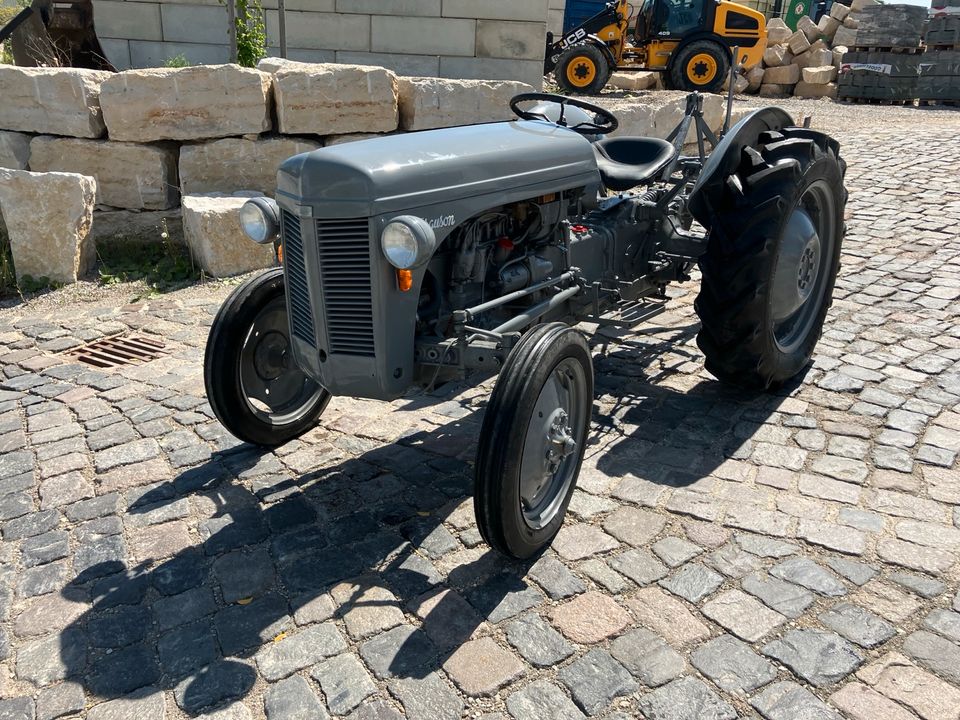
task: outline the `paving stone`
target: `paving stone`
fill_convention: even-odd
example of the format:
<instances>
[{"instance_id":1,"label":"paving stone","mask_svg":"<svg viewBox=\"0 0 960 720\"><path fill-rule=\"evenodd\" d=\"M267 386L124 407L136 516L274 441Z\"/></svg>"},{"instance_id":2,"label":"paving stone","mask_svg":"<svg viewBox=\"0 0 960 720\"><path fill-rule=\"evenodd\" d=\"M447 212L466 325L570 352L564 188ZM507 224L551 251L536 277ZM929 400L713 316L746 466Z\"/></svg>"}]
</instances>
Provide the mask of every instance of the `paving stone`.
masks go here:
<instances>
[{"instance_id":1,"label":"paving stone","mask_svg":"<svg viewBox=\"0 0 960 720\"><path fill-rule=\"evenodd\" d=\"M755 642L786 621L786 617L777 612L766 607L752 597L739 590L728 590L707 603L702 608L703 614L738 636L751 642Z\"/></svg>"},{"instance_id":2,"label":"paving stone","mask_svg":"<svg viewBox=\"0 0 960 720\"><path fill-rule=\"evenodd\" d=\"M552 600L560 600L583 592L586 588L581 580L574 575L562 562L550 555L544 555L529 569L529 576L542 587Z\"/></svg>"},{"instance_id":3,"label":"paving stone","mask_svg":"<svg viewBox=\"0 0 960 720\"><path fill-rule=\"evenodd\" d=\"M644 548L637 548L622 553L610 559L609 564L612 568L629 578L639 585L648 585L666 576L667 568L648 550Z\"/></svg>"},{"instance_id":4,"label":"paving stone","mask_svg":"<svg viewBox=\"0 0 960 720\"><path fill-rule=\"evenodd\" d=\"M808 558L804 557L787 559L770 569L770 574L784 580L807 588L823 595L835 597L846 594L847 590L837 577Z\"/></svg>"},{"instance_id":5,"label":"paving stone","mask_svg":"<svg viewBox=\"0 0 960 720\"><path fill-rule=\"evenodd\" d=\"M701 642L710 636L709 628L698 618L691 613L683 603L668 595L658 588L645 588L636 592L626 603L639 623L652 630L662 637L673 647L681 647Z\"/></svg>"},{"instance_id":6,"label":"paving stone","mask_svg":"<svg viewBox=\"0 0 960 720\"><path fill-rule=\"evenodd\" d=\"M86 650L87 642L85 633L77 628L67 628L65 631L23 644L16 650L15 673L18 679L27 680L38 686L45 686L64 679L78 668L83 667L86 661Z\"/></svg>"},{"instance_id":7,"label":"paving stone","mask_svg":"<svg viewBox=\"0 0 960 720\"><path fill-rule=\"evenodd\" d=\"M511 716L517 720L538 720L545 717L557 718L561 720L580 720L586 716L571 701L558 686L546 680L536 680L508 697L506 703Z\"/></svg>"},{"instance_id":8,"label":"paving stone","mask_svg":"<svg viewBox=\"0 0 960 720\"><path fill-rule=\"evenodd\" d=\"M905 572L895 572L888 575L887 579L927 599L931 599L942 594L947 591L947 586L943 583L937 580L927 577Z\"/></svg>"},{"instance_id":9,"label":"paving stone","mask_svg":"<svg viewBox=\"0 0 960 720\"><path fill-rule=\"evenodd\" d=\"M166 706L163 694L156 688L143 688L126 696L98 704L91 708L87 714L88 720L126 720L133 717L139 720L163 720L166 716Z\"/></svg>"},{"instance_id":10,"label":"paving stone","mask_svg":"<svg viewBox=\"0 0 960 720\"><path fill-rule=\"evenodd\" d=\"M69 553L69 534L63 531L52 531L43 534L27 538L21 544L20 549L22 562L27 568L67 557Z\"/></svg>"},{"instance_id":11,"label":"paving stone","mask_svg":"<svg viewBox=\"0 0 960 720\"><path fill-rule=\"evenodd\" d=\"M956 710L960 705L960 691L934 675L913 665L906 657L897 653L889 653L877 661L861 669L858 673L859 678L871 686L882 695L902 704L926 720L946 720L956 716Z\"/></svg>"},{"instance_id":12,"label":"paving stone","mask_svg":"<svg viewBox=\"0 0 960 720\"><path fill-rule=\"evenodd\" d=\"M754 555L765 558L782 558L797 554L800 548L794 544L759 535L738 533L735 538L738 545L744 550Z\"/></svg>"},{"instance_id":13,"label":"paving stone","mask_svg":"<svg viewBox=\"0 0 960 720\"><path fill-rule=\"evenodd\" d=\"M574 653L574 648L539 615L529 613L509 622L505 627L506 636L509 643L523 656L525 660L536 667L549 667L559 663Z\"/></svg>"},{"instance_id":14,"label":"paving stone","mask_svg":"<svg viewBox=\"0 0 960 720\"><path fill-rule=\"evenodd\" d=\"M156 643L161 665L165 673L172 678L177 679L182 678L195 669L203 667L217 659L219 651L211 623L206 619L183 625L161 636Z\"/></svg>"},{"instance_id":15,"label":"paving stone","mask_svg":"<svg viewBox=\"0 0 960 720\"><path fill-rule=\"evenodd\" d=\"M381 633L363 643L360 648L360 655L377 678L408 677L413 675L422 668L434 662L438 650L422 630L408 625L401 625L386 632Z\"/></svg>"},{"instance_id":16,"label":"paving stone","mask_svg":"<svg viewBox=\"0 0 960 720\"><path fill-rule=\"evenodd\" d=\"M16 697L18 698L0 699L0 719L5 720L34 720L35 716L35 706L32 698L28 697Z\"/></svg>"},{"instance_id":17,"label":"paving stone","mask_svg":"<svg viewBox=\"0 0 960 720\"><path fill-rule=\"evenodd\" d=\"M759 656L746 644L729 635L723 635L712 640L695 650L691 655L691 663L702 673L727 692L738 693L750 693L774 680L777 674L773 665Z\"/></svg>"},{"instance_id":18,"label":"paving stone","mask_svg":"<svg viewBox=\"0 0 960 720\"><path fill-rule=\"evenodd\" d=\"M783 681L771 685L749 702L768 720L843 720L842 716L824 703L806 688L789 681Z\"/></svg>"},{"instance_id":19,"label":"paving stone","mask_svg":"<svg viewBox=\"0 0 960 720\"><path fill-rule=\"evenodd\" d=\"M767 643L761 650L764 654L777 660L787 666L799 676L818 687L834 684L847 676L858 668L864 660L851 645L837 634L820 630L805 629L788 631L780 638Z\"/></svg>"},{"instance_id":20,"label":"paving stone","mask_svg":"<svg viewBox=\"0 0 960 720\"><path fill-rule=\"evenodd\" d=\"M17 589L18 594L23 597L29 597L46 594L61 589L67 582L70 575L70 569L66 561L58 561L28 569L20 573L20 577Z\"/></svg>"},{"instance_id":21,"label":"paving stone","mask_svg":"<svg viewBox=\"0 0 960 720\"><path fill-rule=\"evenodd\" d=\"M396 680L390 683L390 690L400 700L408 720L460 720L464 705L455 692L434 672L423 678L411 678Z\"/></svg>"},{"instance_id":22,"label":"paving stone","mask_svg":"<svg viewBox=\"0 0 960 720\"><path fill-rule=\"evenodd\" d=\"M599 529L589 525L581 524L563 526L553 542L553 548L560 556L567 560L580 560L595 554L608 551L618 546L617 541Z\"/></svg>"},{"instance_id":23,"label":"paving stone","mask_svg":"<svg viewBox=\"0 0 960 720\"><path fill-rule=\"evenodd\" d=\"M300 676L292 676L269 687L264 696L264 703L265 713L268 720L326 720L329 716L321 701L311 687L308 681Z\"/></svg>"},{"instance_id":24,"label":"paving stone","mask_svg":"<svg viewBox=\"0 0 960 720\"><path fill-rule=\"evenodd\" d=\"M88 619L86 627L91 646L102 648L116 648L142 641L149 631L152 620L150 608L139 605L132 606L121 606L112 611L99 613Z\"/></svg>"},{"instance_id":25,"label":"paving stone","mask_svg":"<svg viewBox=\"0 0 960 720\"><path fill-rule=\"evenodd\" d=\"M459 645L474 635L483 622L483 618L454 590L444 588L430 591L412 602L409 609L422 620L422 629L439 649L448 649Z\"/></svg>"},{"instance_id":26,"label":"paving stone","mask_svg":"<svg viewBox=\"0 0 960 720\"><path fill-rule=\"evenodd\" d=\"M100 695L123 695L146 686L151 686L161 678L161 669L157 660L156 650L152 646L142 643L122 648L102 656L86 679L86 687L91 694Z\"/></svg>"},{"instance_id":27,"label":"paving stone","mask_svg":"<svg viewBox=\"0 0 960 720\"><path fill-rule=\"evenodd\" d=\"M244 662L234 659L223 659L215 662L192 674L178 684L174 689L174 695L177 705L189 714L197 714L204 709L219 705L244 696L253 685L256 671Z\"/></svg>"},{"instance_id":28,"label":"paving stone","mask_svg":"<svg viewBox=\"0 0 960 720\"><path fill-rule=\"evenodd\" d=\"M840 557L831 557L825 559L825 563L837 573L858 586L862 586L878 574L878 569L864 563Z\"/></svg>"},{"instance_id":29,"label":"paving stone","mask_svg":"<svg viewBox=\"0 0 960 720\"><path fill-rule=\"evenodd\" d=\"M261 674L269 681L278 680L346 649L346 643L334 624L329 622L313 626L287 635L263 647L256 655L256 662Z\"/></svg>"},{"instance_id":30,"label":"paving stone","mask_svg":"<svg viewBox=\"0 0 960 720\"><path fill-rule=\"evenodd\" d=\"M594 558L578 565L578 570L600 586L613 593L620 593L630 587L630 582L611 568L602 560L598 558Z\"/></svg>"},{"instance_id":31,"label":"paving stone","mask_svg":"<svg viewBox=\"0 0 960 720\"><path fill-rule=\"evenodd\" d=\"M528 585L523 581L508 575L499 575L486 580L465 591L470 604L491 622L495 624L512 617L540 604L543 600L542 595L535 588Z\"/></svg>"},{"instance_id":32,"label":"paving stone","mask_svg":"<svg viewBox=\"0 0 960 720\"><path fill-rule=\"evenodd\" d=\"M907 542L886 538L879 541L877 545L877 553L880 558L888 562L904 567L937 575L947 572L956 562L957 557L953 553L935 548L927 547Z\"/></svg>"},{"instance_id":33,"label":"paving stone","mask_svg":"<svg viewBox=\"0 0 960 720\"><path fill-rule=\"evenodd\" d=\"M345 715L359 705L364 699L377 692L376 686L360 662L352 654L344 653L316 665L311 671L311 675L320 685L326 699L326 704L332 714Z\"/></svg>"},{"instance_id":34,"label":"paving stone","mask_svg":"<svg viewBox=\"0 0 960 720\"><path fill-rule=\"evenodd\" d=\"M604 709L617 697L635 692L639 686L626 669L621 665L605 650L595 649L560 670L557 677L570 691L574 701L580 709L588 715L595 715Z\"/></svg>"},{"instance_id":35,"label":"paving stone","mask_svg":"<svg viewBox=\"0 0 960 720\"><path fill-rule=\"evenodd\" d=\"M214 621L223 652L227 655L235 655L246 649L261 645L265 641L271 640L293 624L288 615L288 605L284 599L276 595L265 595L245 605L231 605L219 611L215 616Z\"/></svg>"},{"instance_id":36,"label":"paving stone","mask_svg":"<svg viewBox=\"0 0 960 720\"><path fill-rule=\"evenodd\" d=\"M348 716L348 720L404 720L402 715L390 704L385 700L378 698L363 703ZM322 720L324 716L317 716Z\"/></svg>"},{"instance_id":37,"label":"paving stone","mask_svg":"<svg viewBox=\"0 0 960 720\"><path fill-rule=\"evenodd\" d=\"M554 609L552 613L553 622L567 638L581 644L595 644L620 633L630 622L630 615L612 599L598 591L591 591L581 595Z\"/></svg>"},{"instance_id":38,"label":"paving stone","mask_svg":"<svg viewBox=\"0 0 960 720\"><path fill-rule=\"evenodd\" d=\"M832 550L852 555L861 555L865 552L867 539L865 534L853 528L813 520L801 519L798 526L797 535L811 543Z\"/></svg>"},{"instance_id":39,"label":"paving stone","mask_svg":"<svg viewBox=\"0 0 960 720\"><path fill-rule=\"evenodd\" d=\"M399 609L397 598L387 589L376 585L377 578L370 576L348 583L340 583L332 588L331 595L339 607L339 612L345 623L348 633L354 638L363 638L396 626L403 622L403 612Z\"/></svg>"},{"instance_id":40,"label":"paving stone","mask_svg":"<svg viewBox=\"0 0 960 720\"><path fill-rule=\"evenodd\" d=\"M38 694L36 700L36 714L37 720L51 720L65 716L78 714L85 709L86 704L84 692L82 686L75 682L68 681L58 685L43 689Z\"/></svg>"},{"instance_id":41,"label":"paving stone","mask_svg":"<svg viewBox=\"0 0 960 720\"><path fill-rule=\"evenodd\" d=\"M630 507L622 507L609 515L603 523L604 530L619 540L634 546L646 545L663 530L666 523L664 516L647 510Z\"/></svg>"},{"instance_id":42,"label":"paving stone","mask_svg":"<svg viewBox=\"0 0 960 720\"><path fill-rule=\"evenodd\" d=\"M848 602L840 602L818 616L820 621L827 627L835 631L847 639L865 648L872 648L885 642L895 636L896 632L893 626L863 608Z\"/></svg>"},{"instance_id":43,"label":"paving stone","mask_svg":"<svg viewBox=\"0 0 960 720\"><path fill-rule=\"evenodd\" d=\"M704 682L692 677L686 677L674 681L643 696L640 700L639 706L645 717L651 720L679 720L695 717L699 720L732 720L738 716L733 707L720 698Z\"/></svg>"},{"instance_id":44,"label":"paving stone","mask_svg":"<svg viewBox=\"0 0 960 720\"><path fill-rule=\"evenodd\" d=\"M815 458L810 466L814 472L842 481L858 484L862 484L869 474L869 470L866 464L860 460L828 455Z\"/></svg>"},{"instance_id":45,"label":"paving stone","mask_svg":"<svg viewBox=\"0 0 960 720\"><path fill-rule=\"evenodd\" d=\"M490 695L522 675L524 671L522 663L511 653L500 647L492 638L484 637L464 643L452 653L443 664L444 669L458 687L465 693L471 696L483 696Z\"/></svg>"},{"instance_id":46,"label":"paving stone","mask_svg":"<svg viewBox=\"0 0 960 720\"><path fill-rule=\"evenodd\" d=\"M925 667L935 672L952 683L960 684L960 645L923 630L919 630L906 637L903 647L904 652Z\"/></svg>"},{"instance_id":47,"label":"paving stone","mask_svg":"<svg viewBox=\"0 0 960 720\"><path fill-rule=\"evenodd\" d=\"M717 590L724 581L723 577L709 569L699 563L689 563L684 565L671 576L659 581L660 586L692 603L697 603Z\"/></svg>"},{"instance_id":48,"label":"paving stone","mask_svg":"<svg viewBox=\"0 0 960 720\"><path fill-rule=\"evenodd\" d=\"M679 566L703 552L701 548L683 539L674 536L670 536L660 540L652 546L653 550L660 559L667 565L672 568Z\"/></svg>"},{"instance_id":49,"label":"paving stone","mask_svg":"<svg viewBox=\"0 0 960 720\"><path fill-rule=\"evenodd\" d=\"M861 683L851 682L830 696L830 701L853 720L874 720L879 717L888 720L910 720L916 717L901 706Z\"/></svg>"},{"instance_id":50,"label":"paving stone","mask_svg":"<svg viewBox=\"0 0 960 720\"><path fill-rule=\"evenodd\" d=\"M729 543L706 556L705 562L714 569L730 578L738 579L762 567L762 561L756 556L743 550L737 544Z\"/></svg>"},{"instance_id":51,"label":"paving stone","mask_svg":"<svg viewBox=\"0 0 960 720\"><path fill-rule=\"evenodd\" d=\"M741 585L744 590L760 599L764 604L788 618L795 619L800 617L815 600L815 596L807 590L798 586L758 572L747 576L743 580Z\"/></svg>"},{"instance_id":52,"label":"paving stone","mask_svg":"<svg viewBox=\"0 0 960 720\"><path fill-rule=\"evenodd\" d=\"M58 511L53 509L42 511L34 512L9 520L3 524L3 539L8 542L33 537L52 530L57 527L60 517Z\"/></svg>"},{"instance_id":53,"label":"paving stone","mask_svg":"<svg viewBox=\"0 0 960 720\"><path fill-rule=\"evenodd\" d=\"M617 638L610 646L610 654L648 687L657 687L674 679L686 669L686 663L683 657L672 648L661 638L650 630L639 628Z\"/></svg>"}]
</instances>

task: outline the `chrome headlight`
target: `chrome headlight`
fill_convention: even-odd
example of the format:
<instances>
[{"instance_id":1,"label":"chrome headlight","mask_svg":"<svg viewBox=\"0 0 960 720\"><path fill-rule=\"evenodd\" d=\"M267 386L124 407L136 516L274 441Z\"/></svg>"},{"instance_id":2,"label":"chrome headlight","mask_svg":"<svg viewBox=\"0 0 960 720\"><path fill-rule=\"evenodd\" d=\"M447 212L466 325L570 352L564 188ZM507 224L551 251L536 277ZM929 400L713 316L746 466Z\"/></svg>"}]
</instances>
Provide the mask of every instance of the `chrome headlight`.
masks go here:
<instances>
[{"instance_id":1,"label":"chrome headlight","mask_svg":"<svg viewBox=\"0 0 960 720\"><path fill-rule=\"evenodd\" d=\"M274 241L279 236L279 214L278 207L272 199L265 197L255 197L244 203L240 210L240 223L243 230L255 243L266 244Z\"/></svg>"},{"instance_id":2,"label":"chrome headlight","mask_svg":"<svg viewBox=\"0 0 960 720\"><path fill-rule=\"evenodd\" d=\"M434 231L424 219L413 216L401 216L393 219L385 226L381 236L381 246L385 256L394 267L403 270L412 268L427 262L432 255L436 246L436 237Z\"/></svg>"}]
</instances>

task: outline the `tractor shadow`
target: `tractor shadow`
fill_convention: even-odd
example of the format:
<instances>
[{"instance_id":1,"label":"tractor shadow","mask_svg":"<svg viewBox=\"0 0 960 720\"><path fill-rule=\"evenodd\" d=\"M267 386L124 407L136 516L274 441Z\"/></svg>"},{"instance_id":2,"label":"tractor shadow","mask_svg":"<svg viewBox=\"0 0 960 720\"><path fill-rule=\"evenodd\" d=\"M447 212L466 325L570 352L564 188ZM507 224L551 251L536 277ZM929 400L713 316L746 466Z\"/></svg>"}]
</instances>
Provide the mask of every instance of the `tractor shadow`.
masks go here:
<instances>
[{"instance_id":1,"label":"tractor shadow","mask_svg":"<svg viewBox=\"0 0 960 720\"><path fill-rule=\"evenodd\" d=\"M524 578L535 559L524 563L507 561L464 532L463 558L446 571L436 562L460 546L444 524L471 492L470 466L453 456L474 445L479 428L474 414L298 476L280 472L262 475L263 469L281 468L273 453L245 445L215 455L207 462L149 490L127 511L126 525L136 527L173 514L186 503L199 508L201 541L163 559L129 567L118 560L92 564L60 592L66 598L91 604L89 609L60 634L60 660L67 676L81 683L89 696L105 699L148 696L161 690L173 690L178 705L190 716L249 695L260 673L274 680L302 668L286 666L275 640L334 618L345 618L346 640L364 643L402 622L402 609L422 616L422 627L405 626L394 644L371 646L370 657L380 679L422 678L439 669L450 655L480 630L491 613L535 592ZM448 456L428 452L435 438L452 449ZM307 646L296 650L312 657L306 668L324 660ZM347 649L336 642L330 656Z\"/></svg>"}]
</instances>

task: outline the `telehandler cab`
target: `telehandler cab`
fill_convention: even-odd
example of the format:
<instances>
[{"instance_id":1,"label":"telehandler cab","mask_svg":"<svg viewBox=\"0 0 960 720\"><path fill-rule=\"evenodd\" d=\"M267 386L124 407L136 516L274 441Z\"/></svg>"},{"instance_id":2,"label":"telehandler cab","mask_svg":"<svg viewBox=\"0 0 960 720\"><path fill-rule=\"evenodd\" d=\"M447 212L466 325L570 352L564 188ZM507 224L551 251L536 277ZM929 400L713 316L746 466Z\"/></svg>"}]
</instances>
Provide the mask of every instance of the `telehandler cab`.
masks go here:
<instances>
[{"instance_id":1,"label":"telehandler cab","mask_svg":"<svg viewBox=\"0 0 960 720\"><path fill-rule=\"evenodd\" d=\"M641 4L633 17L634 7L626 0L607 3L603 10L557 39L548 32L544 74L553 73L556 83L564 94L598 95L615 69L660 71L668 88L692 91L715 92L721 88L732 60L732 48L739 48L736 62L749 66L760 62L766 46L765 16L756 10L725 0L638 0Z\"/></svg>"}]
</instances>

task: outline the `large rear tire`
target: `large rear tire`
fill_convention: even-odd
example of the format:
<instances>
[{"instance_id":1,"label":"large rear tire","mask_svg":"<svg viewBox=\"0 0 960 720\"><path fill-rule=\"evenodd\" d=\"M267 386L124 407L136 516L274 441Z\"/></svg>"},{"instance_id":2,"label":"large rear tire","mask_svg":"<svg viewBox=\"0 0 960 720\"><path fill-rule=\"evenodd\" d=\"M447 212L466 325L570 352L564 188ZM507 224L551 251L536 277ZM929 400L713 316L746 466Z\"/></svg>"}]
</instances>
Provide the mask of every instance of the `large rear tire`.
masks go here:
<instances>
[{"instance_id":1,"label":"large rear tire","mask_svg":"<svg viewBox=\"0 0 960 720\"><path fill-rule=\"evenodd\" d=\"M722 86L729 72L729 55L726 49L716 42L708 40L699 40L691 43L680 49L672 60L669 72L670 84L672 88L685 91L718 92Z\"/></svg>"},{"instance_id":2,"label":"large rear tire","mask_svg":"<svg viewBox=\"0 0 960 720\"><path fill-rule=\"evenodd\" d=\"M485 414L480 434L475 473L474 508L481 535L494 550L514 558L529 558L547 546L560 529L576 483L586 446L593 399L593 369L589 348L582 334L562 323L551 323L535 328L524 335L508 357L500 373Z\"/></svg>"},{"instance_id":3,"label":"large rear tire","mask_svg":"<svg viewBox=\"0 0 960 720\"><path fill-rule=\"evenodd\" d=\"M586 43L568 48L559 57L554 74L556 82L562 93L569 95L598 95L606 85L613 70L603 51L594 44Z\"/></svg>"},{"instance_id":4,"label":"large rear tire","mask_svg":"<svg viewBox=\"0 0 960 720\"><path fill-rule=\"evenodd\" d=\"M756 147L744 148L739 168L726 179L718 206L724 209L711 220L707 252L699 259L703 282L694 306L703 324L696 339L705 356L706 368L720 380L745 387L765 389L782 383L800 373L809 363L822 330L839 267L847 193L843 185L845 169L836 141L821 133L802 127L761 133Z\"/></svg>"},{"instance_id":5,"label":"large rear tire","mask_svg":"<svg viewBox=\"0 0 960 720\"><path fill-rule=\"evenodd\" d=\"M290 351L288 318L285 298L283 269L275 268L249 280L235 290L220 309L212 324L205 352L204 377L208 400L217 418L232 435L245 442L270 447L278 446L312 429L329 402L330 395L324 388L308 377L295 364Z\"/></svg>"}]
</instances>

